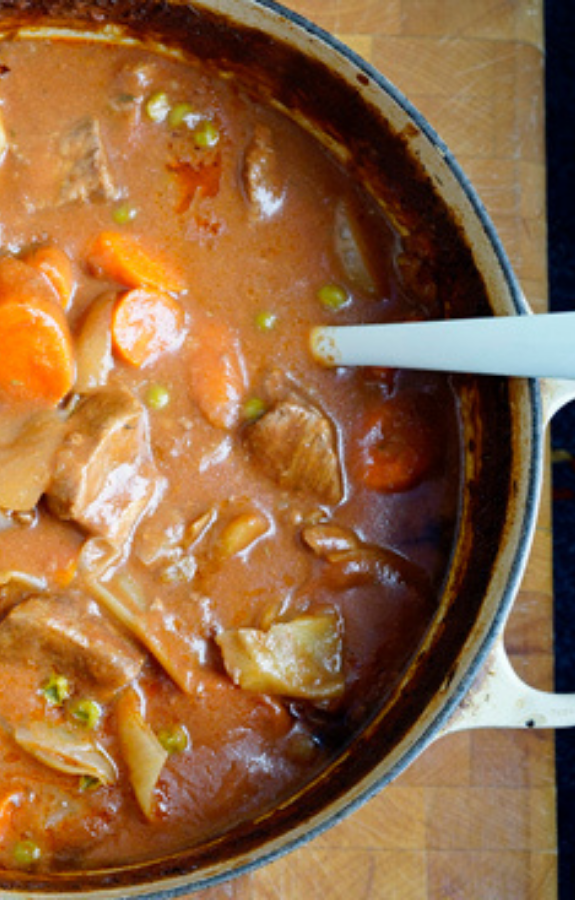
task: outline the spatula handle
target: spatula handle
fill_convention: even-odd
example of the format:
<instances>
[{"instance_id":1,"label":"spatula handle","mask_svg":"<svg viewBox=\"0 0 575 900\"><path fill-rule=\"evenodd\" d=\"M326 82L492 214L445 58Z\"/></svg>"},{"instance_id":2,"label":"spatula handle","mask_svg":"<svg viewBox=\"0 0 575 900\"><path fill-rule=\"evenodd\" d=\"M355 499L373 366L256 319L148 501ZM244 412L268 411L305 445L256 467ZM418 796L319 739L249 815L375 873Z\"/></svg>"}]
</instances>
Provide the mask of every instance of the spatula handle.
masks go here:
<instances>
[{"instance_id":1,"label":"spatula handle","mask_svg":"<svg viewBox=\"0 0 575 900\"><path fill-rule=\"evenodd\" d=\"M433 321L332 327L326 326L312 329L310 341L313 356L325 366L381 366L508 376L564 378L575 378L575 313L563 313Z\"/></svg>"}]
</instances>

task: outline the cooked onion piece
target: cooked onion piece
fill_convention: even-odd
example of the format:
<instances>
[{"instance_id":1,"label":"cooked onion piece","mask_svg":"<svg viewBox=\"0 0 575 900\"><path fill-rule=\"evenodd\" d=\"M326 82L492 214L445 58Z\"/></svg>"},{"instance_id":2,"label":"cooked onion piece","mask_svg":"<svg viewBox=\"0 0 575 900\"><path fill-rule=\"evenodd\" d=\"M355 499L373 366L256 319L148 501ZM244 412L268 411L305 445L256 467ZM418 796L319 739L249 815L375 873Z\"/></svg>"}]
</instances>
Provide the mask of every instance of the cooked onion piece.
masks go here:
<instances>
[{"instance_id":1,"label":"cooked onion piece","mask_svg":"<svg viewBox=\"0 0 575 900\"><path fill-rule=\"evenodd\" d=\"M303 616L286 623L275 624L266 632L256 629L242 629L226 631L217 636L216 640L222 652L225 667L232 680L243 689L310 700L321 700L338 698L343 694L345 683L343 669L343 653L341 629L338 619L332 611L315 615Z\"/></svg>"},{"instance_id":2,"label":"cooked onion piece","mask_svg":"<svg viewBox=\"0 0 575 900\"><path fill-rule=\"evenodd\" d=\"M150 820L154 820L156 786L169 753L162 745L152 729L143 718L139 698L134 690L128 688L118 701L117 708L118 734L123 756L128 767L131 783L136 797L144 815Z\"/></svg>"},{"instance_id":3,"label":"cooked onion piece","mask_svg":"<svg viewBox=\"0 0 575 900\"><path fill-rule=\"evenodd\" d=\"M257 510L242 513L231 520L225 525L218 539L217 553L220 558L225 559L241 553L246 550L269 530L269 524L265 515Z\"/></svg>"},{"instance_id":4,"label":"cooked onion piece","mask_svg":"<svg viewBox=\"0 0 575 900\"><path fill-rule=\"evenodd\" d=\"M45 590L47 585L46 579L20 570L2 570L0 573L0 589L14 585L21 588L33 590L36 592Z\"/></svg>"},{"instance_id":5,"label":"cooked onion piece","mask_svg":"<svg viewBox=\"0 0 575 900\"><path fill-rule=\"evenodd\" d=\"M329 560L334 554L357 549L361 544L360 540L352 530L329 522L320 522L302 528L302 538L305 544L313 550L315 554L321 558Z\"/></svg>"},{"instance_id":6,"label":"cooked onion piece","mask_svg":"<svg viewBox=\"0 0 575 900\"><path fill-rule=\"evenodd\" d=\"M359 224L346 203L340 202L337 207L335 217L335 249L346 276L352 284L369 294L374 295L377 290L376 283L368 262Z\"/></svg>"},{"instance_id":7,"label":"cooked onion piece","mask_svg":"<svg viewBox=\"0 0 575 900\"><path fill-rule=\"evenodd\" d=\"M84 542L79 553L77 566L79 572L89 577L98 577L109 570L113 565L119 561L121 557L121 553L118 548L102 537L92 537Z\"/></svg>"},{"instance_id":8,"label":"cooked onion piece","mask_svg":"<svg viewBox=\"0 0 575 900\"><path fill-rule=\"evenodd\" d=\"M182 690L189 693L196 687L205 647L205 640L195 632L186 615L188 608L191 616L194 604L203 603L205 599L193 592L185 603L173 606L157 597L149 601L141 587L133 576L122 573L105 584L95 578L88 584L94 597L118 619L149 651Z\"/></svg>"},{"instance_id":9,"label":"cooked onion piece","mask_svg":"<svg viewBox=\"0 0 575 900\"><path fill-rule=\"evenodd\" d=\"M116 781L117 773L115 764L102 747L89 736L66 726L40 721L34 721L27 725L19 725L14 732L14 739L24 750L49 767L61 772L74 775L92 777L104 784L110 784Z\"/></svg>"},{"instance_id":10,"label":"cooked onion piece","mask_svg":"<svg viewBox=\"0 0 575 900\"><path fill-rule=\"evenodd\" d=\"M80 393L105 385L114 363L112 351L112 342L111 331L112 313L116 297L114 292L106 292L95 299L90 306L82 323L76 342L76 375L75 390Z\"/></svg>"},{"instance_id":11,"label":"cooked onion piece","mask_svg":"<svg viewBox=\"0 0 575 900\"><path fill-rule=\"evenodd\" d=\"M65 424L62 416L54 410L45 410L36 413L24 421L16 434L9 442L0 447L0 470L2 474L0 481L0 508L21 511L27 511L35 507L50 482L54 457L64 435Z\"/></svg>"}]
</instances>

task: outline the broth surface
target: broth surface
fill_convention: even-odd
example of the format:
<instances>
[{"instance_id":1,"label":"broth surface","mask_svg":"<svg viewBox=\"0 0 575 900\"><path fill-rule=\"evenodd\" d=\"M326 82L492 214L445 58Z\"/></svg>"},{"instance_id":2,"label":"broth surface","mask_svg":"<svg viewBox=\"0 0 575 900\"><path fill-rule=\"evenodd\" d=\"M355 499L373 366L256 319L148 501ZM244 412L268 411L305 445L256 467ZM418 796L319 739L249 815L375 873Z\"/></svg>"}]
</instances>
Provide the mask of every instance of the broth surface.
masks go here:
<instances>
[{"instance_id":1,"label":"broth surface","mask_svg":"<svg viewBox=\"0 0 575 900\"><path fill-rule=\"evenodd\" d=\"M0 378L0 451L24 480L37 478L36 456L28 466L20 433L50 411L49 428L62 427L62 437L37 454L45 472L32 507L7 507L0 488L0 642L1 864L5 869L64 870L124 864L177 852L269 808L318 772L383 702L413 658L436 611L457 520L460 452L457 406L448 378L424 372L323 370L309 357L308 334L312 325L432 318L443 314L422 253L403 243L374 203L311 137L278 112L260 104L234 80L136 48L57 41L13 41L0 45L0 110L6 139L0 173L1 239L6 275L0 271L0 310L28 308L29 296L15 298L14 271L29 279L35 306L37 277L65 308L76 378L64 395L48 403L18 378ZM73 289L66 303L34 255L41 248L59 248L71 263ZM101 251L102 235L128 242L130 263L140 249L146 262L128 273ZM121 303L136 316L132 329L122 329Z\"/></svg>"}]
</instances>

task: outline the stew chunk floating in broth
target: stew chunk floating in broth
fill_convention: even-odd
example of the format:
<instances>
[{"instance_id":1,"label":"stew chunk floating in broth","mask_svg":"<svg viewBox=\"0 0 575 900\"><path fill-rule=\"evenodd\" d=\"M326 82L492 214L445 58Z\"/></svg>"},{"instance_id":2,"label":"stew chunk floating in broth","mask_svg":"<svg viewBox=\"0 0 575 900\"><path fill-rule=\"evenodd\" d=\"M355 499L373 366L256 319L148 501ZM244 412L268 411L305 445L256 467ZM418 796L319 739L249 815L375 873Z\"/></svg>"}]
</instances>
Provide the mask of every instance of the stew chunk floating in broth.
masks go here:
<instances>
[{"instance_id":1,"label":"stew chunk floating in broth","mask_svg":"<svg viewBox=\"0 0 575 900\"><path fill-rule=\"evenodd\" d=\"M308 352L311 325L433 317L443 314L424 266L375 205L313 139L276 111L255 103L236 81L137 48L37 40L1 44L0 469L0 681L0 865L38 871L105 866L150 859L193 845L271 807L324 766L390 693L414 656L436 609L457 515L458 413L448 379L416 372L322 370Z\"/></svg>"}]
</instances>

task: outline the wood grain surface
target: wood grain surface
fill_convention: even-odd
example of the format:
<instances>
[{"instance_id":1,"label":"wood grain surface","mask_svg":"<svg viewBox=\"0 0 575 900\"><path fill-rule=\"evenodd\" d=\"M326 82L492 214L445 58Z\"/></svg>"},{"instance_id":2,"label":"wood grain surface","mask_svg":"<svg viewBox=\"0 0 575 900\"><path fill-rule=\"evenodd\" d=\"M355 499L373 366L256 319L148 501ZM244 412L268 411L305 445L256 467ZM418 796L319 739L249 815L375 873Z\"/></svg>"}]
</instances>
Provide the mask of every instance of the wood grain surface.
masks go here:
<instances>
[{"instance_id":1,"label":"wood grain surface","mask_svg":"<svg viewBox=\"0 0 575 900\"><path fill-rule=\"evenodd\" d=\"M432 746L398 780L338 826L277 862L223 885L193 894L200 900L496 900L554 900L557 896L554 755L552 732L489 731L451 735ZM335 34L386 75L432 123L470 177L492 217L530 303L537 312L546 309L546 251L542 0L288 0L287 6ZM531 560L505 637L518 673L536 687L549 690L553 683L551 541L549 490L545 494Z\"/></svg>"}]
</instances>

